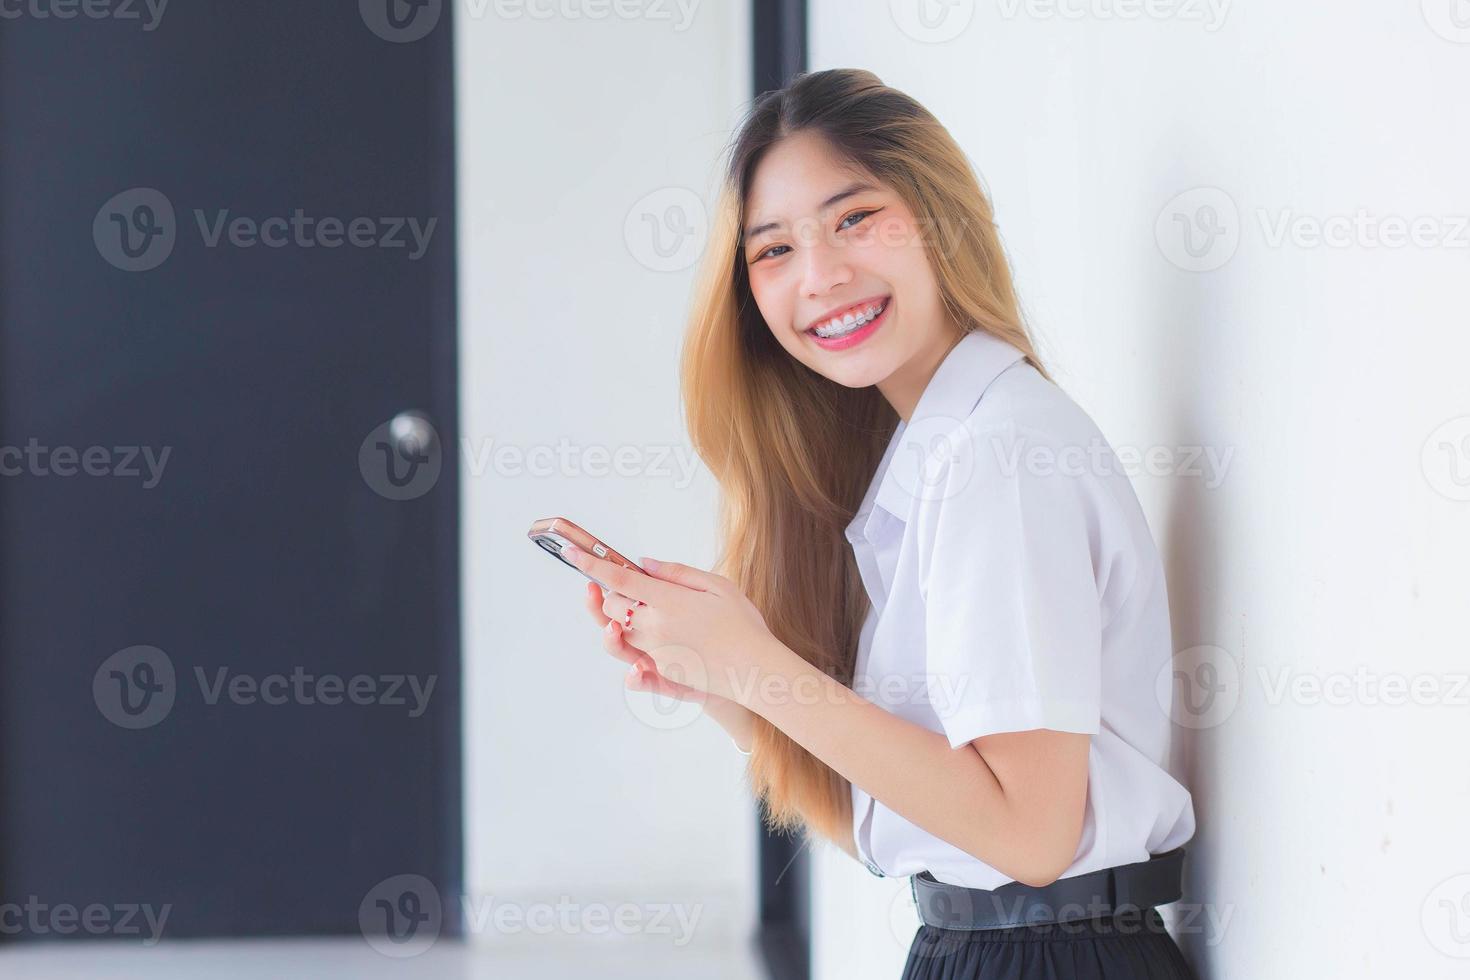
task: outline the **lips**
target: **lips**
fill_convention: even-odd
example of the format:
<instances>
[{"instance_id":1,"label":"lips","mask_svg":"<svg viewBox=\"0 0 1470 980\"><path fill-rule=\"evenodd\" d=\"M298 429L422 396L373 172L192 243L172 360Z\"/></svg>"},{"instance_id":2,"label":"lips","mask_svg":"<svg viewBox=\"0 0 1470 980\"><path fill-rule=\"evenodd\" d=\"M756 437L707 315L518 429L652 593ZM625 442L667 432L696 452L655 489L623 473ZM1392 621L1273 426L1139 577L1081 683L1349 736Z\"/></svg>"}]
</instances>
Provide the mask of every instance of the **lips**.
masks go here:
<instances>
[{"instance_id":1,"label":"lips","mask_svg":"<svg viewBox=\"0 0 1470 980\"><path fill-rule=\"evenodd\" d=\"M873 296L830 310L822 316L814 320L802 331L808 334L831 323L834 319L839 320L848 315L855 315L861 312L888 302L892 297L885 294Z\"/></svg>"},{"instance_id":2,"label":"lips","mask_svg":"<svg viewBox=\"0 0 1470 980\"><path fill-rule=\"evenodd\" d=\"M861 327L836 337L825 338L816 333L814 327L804 332L812 341L825 350L832 351L846 350L863 342L872 335L885 323L893 308L894 302L890 296L883 307L880 313Z\"/></svg>"}]
</instances>

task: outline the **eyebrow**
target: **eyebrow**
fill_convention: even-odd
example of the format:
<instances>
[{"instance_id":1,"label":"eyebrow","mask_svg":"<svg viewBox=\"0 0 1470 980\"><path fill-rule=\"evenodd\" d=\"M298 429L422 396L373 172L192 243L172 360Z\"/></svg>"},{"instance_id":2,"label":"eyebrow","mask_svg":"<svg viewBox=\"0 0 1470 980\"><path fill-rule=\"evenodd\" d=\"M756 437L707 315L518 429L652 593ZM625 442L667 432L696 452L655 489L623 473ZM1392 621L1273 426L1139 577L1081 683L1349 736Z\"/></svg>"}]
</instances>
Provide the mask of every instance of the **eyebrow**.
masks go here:
<instances>
[{"instance_id":1,"label":"eyebrow","mask_svg":"<svg viewBox=\"0 0 1470 980\"><path fill-rule=\"evenodd\" d=\"M824 211L843 200L859 193L878 190L877 186L861 181L852 184L823 201L819 207L818 211ZM770 221L754 227L747 228L744 234L745 239L749 240L766 231L780 227L781 221Z\"/></svg>"}]
</instances>

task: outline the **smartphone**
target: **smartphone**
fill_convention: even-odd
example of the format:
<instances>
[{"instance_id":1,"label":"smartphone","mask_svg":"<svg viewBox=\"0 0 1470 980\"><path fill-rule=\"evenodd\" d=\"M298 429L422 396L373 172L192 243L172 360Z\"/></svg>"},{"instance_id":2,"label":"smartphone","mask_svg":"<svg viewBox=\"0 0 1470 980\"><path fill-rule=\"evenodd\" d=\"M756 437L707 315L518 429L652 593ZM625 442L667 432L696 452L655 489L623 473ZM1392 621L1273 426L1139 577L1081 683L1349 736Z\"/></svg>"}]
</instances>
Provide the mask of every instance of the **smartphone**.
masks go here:
<instances>
[{"instance_id":1,"label":"smartphone","mask_svg":"<svg viewBox=\"0 0 1470 980\"><path fill-rule=\"evenodd\" d=\"M568 544L573 544L586 552L642 574L647 574L642 568L573 522L563 517L553 517L534 521L528 532L528 538L569 567L577 568L561 556L561 550ZM580 569L575 569L608 591L617 591L598 579Z\"/></svg>"}]
</instances>

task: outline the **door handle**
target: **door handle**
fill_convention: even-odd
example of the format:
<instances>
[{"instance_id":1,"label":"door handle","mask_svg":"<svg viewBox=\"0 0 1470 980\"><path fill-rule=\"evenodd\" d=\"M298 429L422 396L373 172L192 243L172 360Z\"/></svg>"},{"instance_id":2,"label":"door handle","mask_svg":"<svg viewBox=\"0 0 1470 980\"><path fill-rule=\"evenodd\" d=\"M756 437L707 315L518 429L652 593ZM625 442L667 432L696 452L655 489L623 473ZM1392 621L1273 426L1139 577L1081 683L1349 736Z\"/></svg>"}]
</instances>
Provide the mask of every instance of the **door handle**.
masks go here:
<instances>
[{"instance_id":1,"label":"door handle","mask_svg":"<svg viewBox=\"0 0 1470 980\"><path fill-rule=\"evenodd\" d=\"M434 428L427 415L421 412L409 410L399 413L393 417L388 426L388 434L394 448L401 458L407 460L420 459L427 455L434 443L436 434Z\"/></svg>"}]
</instances>

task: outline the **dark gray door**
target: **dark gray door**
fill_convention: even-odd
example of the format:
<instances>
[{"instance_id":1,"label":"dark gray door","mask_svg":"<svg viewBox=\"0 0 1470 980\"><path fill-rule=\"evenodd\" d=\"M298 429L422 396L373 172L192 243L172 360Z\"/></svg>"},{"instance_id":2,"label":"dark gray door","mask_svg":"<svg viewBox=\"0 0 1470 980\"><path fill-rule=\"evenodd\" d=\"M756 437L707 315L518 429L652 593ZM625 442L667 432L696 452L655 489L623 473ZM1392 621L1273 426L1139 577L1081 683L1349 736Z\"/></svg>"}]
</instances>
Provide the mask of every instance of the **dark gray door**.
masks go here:
<instances>
[{"instance_id":1,"label":"dark gray door","mask_svg":"<svg viewBox=\"0 0 1470 980\"><path fill-rule=\"evenodd\" d=\"M106 3L8 5L0 34L0 903L105 907L111 919L0 929L6 937L124 935L121 906L169 907L162 937L355 932L382 881L417 874L446 896L459 890L461 854L451 50L448 4L398 0L175 3L114 0Z\"/></svg>"}]
</instances>

